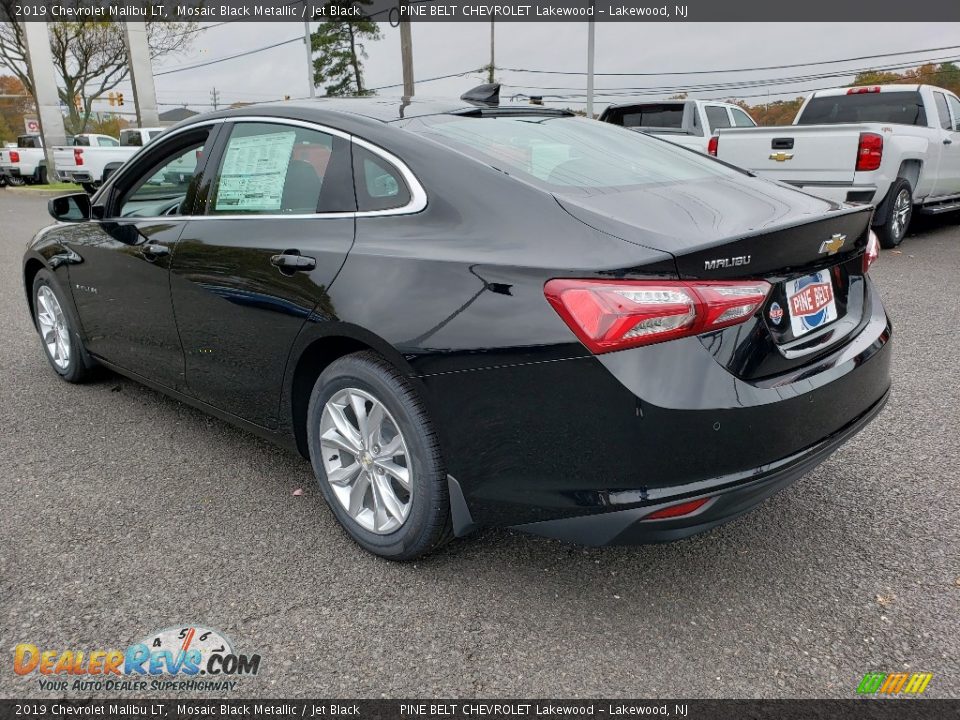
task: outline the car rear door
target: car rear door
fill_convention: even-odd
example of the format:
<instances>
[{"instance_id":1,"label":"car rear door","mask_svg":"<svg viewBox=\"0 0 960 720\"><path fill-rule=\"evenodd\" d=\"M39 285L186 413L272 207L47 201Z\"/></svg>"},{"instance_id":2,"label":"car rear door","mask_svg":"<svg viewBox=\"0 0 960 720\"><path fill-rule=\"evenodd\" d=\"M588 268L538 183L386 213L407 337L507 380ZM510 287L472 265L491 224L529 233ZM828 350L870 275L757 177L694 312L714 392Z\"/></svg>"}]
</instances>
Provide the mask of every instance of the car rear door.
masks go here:
<instances>
[{"instance_id":1,"label":"car rear door","mask_svg":"<svg viewBox=\"0 0 960 720\"><path fill-rule=\"evenodd\" d=\"M336 130L294 120L263 117L234 120L223 128L219 144L208 161L215 170L208 173L200 196L204 214L192 220L184 231L171 266L171 292L186 363L187 381L191 394L217 408L265 427L276 427L281 386L290 348L311 312L330 318L335 313L326 291L341 268L353 242L356 207L349 135Z\"/></svg>"}]
</instances>

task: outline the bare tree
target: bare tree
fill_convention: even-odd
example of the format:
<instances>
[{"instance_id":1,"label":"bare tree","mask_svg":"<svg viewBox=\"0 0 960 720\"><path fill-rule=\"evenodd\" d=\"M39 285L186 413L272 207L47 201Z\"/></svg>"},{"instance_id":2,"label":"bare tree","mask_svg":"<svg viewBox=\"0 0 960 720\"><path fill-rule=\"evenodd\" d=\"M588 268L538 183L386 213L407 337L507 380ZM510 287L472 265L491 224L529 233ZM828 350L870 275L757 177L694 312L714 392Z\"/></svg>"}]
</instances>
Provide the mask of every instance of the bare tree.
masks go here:
<instances>
[{"instance_id":1,"label":"bare tree","mask_svg":"<svg viewBox=\"0 0 960 720\"><path fill-rule=\"evenodd\" d=\"M48 23L53 61L60 80L58 88L60 99L67 108L66 130L74 134L85 132L89 124L94 101L118 86L129 74L124 37L124 26L121 22L82 21ZM19 79L32 96L34 92L27 65L26 47L22 25L13 21L0 23L0 66L5 67ZM154 59L189 49L197 23L148 22L146 24L151 55ZM13 0L0 0L0 16L12 17Z\"/></svg>"}]
</instances>

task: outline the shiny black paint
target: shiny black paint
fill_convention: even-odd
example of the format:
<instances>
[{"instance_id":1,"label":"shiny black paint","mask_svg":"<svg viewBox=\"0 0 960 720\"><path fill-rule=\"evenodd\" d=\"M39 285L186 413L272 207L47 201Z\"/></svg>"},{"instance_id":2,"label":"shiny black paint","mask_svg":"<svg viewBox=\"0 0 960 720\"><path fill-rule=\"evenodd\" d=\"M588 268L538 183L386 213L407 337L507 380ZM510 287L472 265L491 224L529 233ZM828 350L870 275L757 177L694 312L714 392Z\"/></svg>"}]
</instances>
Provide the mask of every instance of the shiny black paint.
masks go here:
<instances>
[{"instance_id":1,"label":"shiny black paint","mask_svg":"<svg viewBox=\"0 0 960 720\"><path fill-rule=\"evenodd\" d=\"M554 197L379 119L327 110L333 103L247 108L207 117L278 116L318 122L364 138L403 159L428 191L428 206L418 214L385 217L241 219L184 218L57 225L37 236L24 262L47 265L70 291L85 344L107 364L201 408L305 452L300 417L317 369L340 353L372 347L416 384L437 427L449 472L461 489L473 521L481 525L512 525L651 505L706 489L731 487L775 473L778 461L801 456L880 402L889 385L889 326L876 294L857 272L870 210L845 209L779 185L746 176L693 188L660 187L617 204L606 197ZM673 278L704 277L703 258L742 252L754 255L756 272L718 271L709 278L764 277L777 284L783 273L837 266L858 305L855 330L791 360L778 355L777 344L791 340L771 332L763 314L719 333L594 357L577 340L543 297L543 283L553 277ZM293 249L318 260L314 271L284 275L268 261L273 254ZM840 255L812 260L810 248L841 229L850 239ZM199 216L211 194L212 173L200 173L188 204ZM398 107L379 100L348 102L349 108L372 107L386 120ZM142 247L148 240L170 247L171 254L148 259ZM110 183L93 200L109 213ZM404 117L439 107L399 105ZM222 138L206 154L215 165ZM99 289L87 298L77 285Z\"/></svg>"}]
</instances>

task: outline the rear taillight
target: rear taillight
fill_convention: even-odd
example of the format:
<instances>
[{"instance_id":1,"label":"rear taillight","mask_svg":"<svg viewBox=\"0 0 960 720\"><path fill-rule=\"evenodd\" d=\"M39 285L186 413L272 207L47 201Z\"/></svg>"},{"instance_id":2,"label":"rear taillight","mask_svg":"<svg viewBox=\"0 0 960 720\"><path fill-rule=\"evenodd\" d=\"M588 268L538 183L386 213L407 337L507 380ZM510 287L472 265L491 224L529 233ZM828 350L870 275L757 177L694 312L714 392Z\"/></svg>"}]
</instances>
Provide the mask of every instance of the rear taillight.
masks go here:
<instances>
[{"instance_id":1,"label":"rear taillight","mask_svg":"<svg viewBox=\"0 0 960 720\"><path fill-rule=\"evenodd\" d=\"M20 154L16 151L10 151L9 153L10 163L20 163Z\"/></svg>"},{"instance_id":2,"label":"rear taillight","mask_svg":"<svg viewBox=\"0 0 960 720\"><path fill-rule=\"evenodd\" d=\"M874 231L870 230L862 264L863 274L866 274L874 263L879 258L880 247L878 238Z\"/></svg>"},{"instance_id":3,"label":"rear taillight","mask_svg":"<svg viewBox=\"0 0 960 720\"><path fill-rule=\"evenodd\" d=\"M880 86L865 86L863 87L854 87L847 90L847 95L863 94L870 93L877 93L881 92Z\"/></svg>"},{"instance_id":4,"label":"rear taillight","mask_svg":"<svg viewBox=\"0 0 960 720\"><path fill-rule=\"evenodd\" d=\"M766 281L622 281L554 279L547 282L544 289L545 296L564 321L591 352L597 354L696 335L743 322L753 315L766 298L771 286Z\"/></svg>"},{"instance_id":5,"label":"rear taillight","mask_svg":"<svg viewBox=\"0 0 960 720\"><path fill-rule=\"evenodd\" d=\"M642 518L643 521L674 518L686 516L692 514L700 509L709 502L712 498L703 498L669 506L654 512Z\"/></svg>"},{"instance_id":6,"label":"rear taillight","mask_svg":"<svg viewBox=\"0 0 960 720\"><path fill-rule=\"evenodd\" d=\"M859 139L858 150L856 165L856 171L871 171L876 170L880 167L883 153L883 137L877 133L860 133Z\"/></svg>"},{"instance_id":7,"label":"rear taillight","mask_svg":"<svg viewBox=\"0 0 960 720\"><path fill-rule=\"evenodd\" d=\"M76 166L83 166L83 152L81 148L74 148L74 161Z\"/></svg>"},{"instance_id":8,"label":"rear taillight","mask_svg":"<svg viewBox=\"0 0 960 720\"><path fill-rule=\"evenodd\" d=\"M719 137L716 135L709 137L707 149L709 155L716 157L718 153L718 147Z\"/></svg>"}]
</instances>

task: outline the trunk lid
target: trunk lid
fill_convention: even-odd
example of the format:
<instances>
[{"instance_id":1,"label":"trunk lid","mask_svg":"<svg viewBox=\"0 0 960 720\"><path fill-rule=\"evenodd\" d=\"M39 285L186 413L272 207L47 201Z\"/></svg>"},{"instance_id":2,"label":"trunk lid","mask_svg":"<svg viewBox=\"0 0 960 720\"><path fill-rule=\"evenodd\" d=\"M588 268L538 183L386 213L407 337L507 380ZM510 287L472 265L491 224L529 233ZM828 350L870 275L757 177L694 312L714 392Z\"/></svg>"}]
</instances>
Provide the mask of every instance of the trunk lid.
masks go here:
<instances>
[{"instance_id":1,"label":"trunk lid","mask_svg":"<svg viewBox=\"0 0 960 720\"><path fill-rule=\"evenodd\" d=\"M724 161L750 170L765 177L795 184L815 183L851 183L854 179L860 133L872 130L868 125L811 125L756 128L725 128L720 130L717 157Z\"/></svg>"},{"instance_id":2,"label":"trunk lid","mask_svg":"<svg viewBox=\"0 0 960 720\"><path fill-rule=\"evenodd\" d=\"M780 185L748 177L661 186L615 193L598 193L588 196L558 196L558 201L571 215L603 232L673 255L679 278L687 280L764 279L773 287L764 305L747 322L700 336L703 343L728 370L745 379L759 379L790 371L814 360L847 338L863 321L866 288L861 267L873 209L864 207L844 208Z\"/></svg>"}]
</instances>

